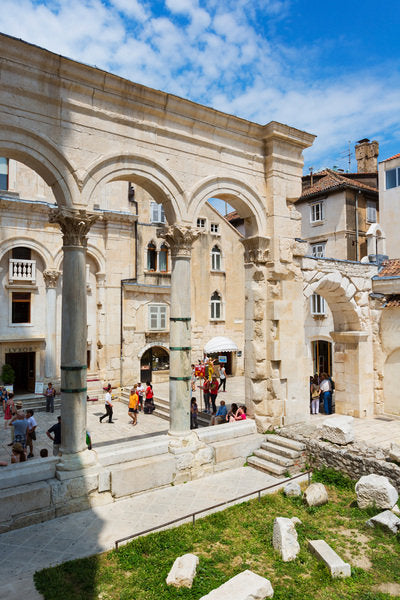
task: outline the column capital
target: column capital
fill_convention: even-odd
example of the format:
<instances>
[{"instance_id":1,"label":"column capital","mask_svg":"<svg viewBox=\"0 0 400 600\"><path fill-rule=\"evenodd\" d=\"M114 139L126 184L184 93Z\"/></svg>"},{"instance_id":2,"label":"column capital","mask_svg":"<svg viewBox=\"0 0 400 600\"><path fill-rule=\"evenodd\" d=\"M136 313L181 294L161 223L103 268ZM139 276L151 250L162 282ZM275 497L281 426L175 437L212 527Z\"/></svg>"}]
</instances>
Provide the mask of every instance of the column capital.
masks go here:
<instances>
[{"instance_id":1,"label":"column capital","mask_svg":"<svg viewBox=\"0 0 400 600\"><path fill-rule=\"evenodd\" d=\"M166 240L170 247L172 257L190 257L193 243L199 236L201 232L197 229L187 225L176 224L157 230L157 236Z\"/></svg>"},{"instance_id":2,"label":"column capital","mask_svg":"<svg viewBox=\"0 0 400 600\"><path fill-rule=\"evenodd\" d=\"M49 218L50 223L56 223L60 225L63 236L63 246L76 246L87 247L87 235L93 223L97 220L102 218L99 213L90 213L85 210L62 207L63 208L50 209Z\"/></svg>"},{"instance_id":3,"label":"column capital","mask_svg":"<svg viewBox=\"0 0 400 600\"><path fill-rule=\"evenodd\" d=\"M47 289L52 288L56 288L59 276L60 276L60 272L56 270L44 270L43 273L44 282Z\"/></svg>"},{"instance_id":4,"label":"column capital","mask_svg":"<svg viewBox=\"0 0 400 600\"><path fill-rule=\"evenodd\" d=\"M262 265L271 262L270 253L270 237L255 236L254 236L240 240L244 246L245 252L244 259L245 263L252 263Z\"/></svg>"}]
</instances>

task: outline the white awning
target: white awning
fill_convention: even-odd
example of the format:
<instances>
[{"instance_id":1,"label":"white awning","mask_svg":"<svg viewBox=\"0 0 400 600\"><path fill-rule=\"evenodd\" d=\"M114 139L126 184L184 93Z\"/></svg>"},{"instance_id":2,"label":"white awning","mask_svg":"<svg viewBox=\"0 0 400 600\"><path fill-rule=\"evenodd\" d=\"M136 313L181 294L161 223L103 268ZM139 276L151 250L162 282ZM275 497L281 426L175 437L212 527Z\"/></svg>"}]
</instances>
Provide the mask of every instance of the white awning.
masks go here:
<instances>
[{"instance_id":1,"label":"white awning","mask_svg":"<svg viewBox=\"0 0 400 600\"><path fill-rule=\"evenodd\" d=\"M208 341L204 348L204 352L207 354L211 354L221 352L238 352L238 347L230 338L221 336L217 336Z\"/></svg>"}]
</instances>

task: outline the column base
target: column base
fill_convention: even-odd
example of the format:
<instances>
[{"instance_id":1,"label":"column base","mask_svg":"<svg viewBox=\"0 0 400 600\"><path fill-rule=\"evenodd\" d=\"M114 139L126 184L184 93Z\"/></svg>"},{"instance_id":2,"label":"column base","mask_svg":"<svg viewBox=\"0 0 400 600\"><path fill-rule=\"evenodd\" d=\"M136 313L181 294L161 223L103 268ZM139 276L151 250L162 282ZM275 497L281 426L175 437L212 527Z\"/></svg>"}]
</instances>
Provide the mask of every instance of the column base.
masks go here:
<instances>
[{"instance_id":1,"label":"column base","mask_svg":"<svg viewBox=\"0 0 400 600\"><path fill-rule=\"evenodd\" d=\"M92 450L88 450L86 449L82 451L77 453L66 453L61 456L59 461L56 467L57 471L79 471L93 467L97 464L97 454Z\"/></svg>"}]
</instances>

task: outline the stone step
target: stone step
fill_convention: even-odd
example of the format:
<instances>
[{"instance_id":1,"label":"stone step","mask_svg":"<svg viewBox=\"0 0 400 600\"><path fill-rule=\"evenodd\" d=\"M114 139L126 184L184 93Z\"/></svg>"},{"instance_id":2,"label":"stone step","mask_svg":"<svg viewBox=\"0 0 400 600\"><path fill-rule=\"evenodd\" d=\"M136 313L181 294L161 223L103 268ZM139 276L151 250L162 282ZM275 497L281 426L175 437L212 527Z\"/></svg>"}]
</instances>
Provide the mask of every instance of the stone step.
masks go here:
<instances>
[{"instance_id":1,"label":"stone step","mask_svg":"<svg viewBox=\"0 0 400 600\"><path fill-rule=\"evenodd\" d=\"M293 466L294 463L292 459L272 452L269 452L263 449L259 449L254 452L254 455L258 457L273 463L283 466L287 468Z\"/></svg>"},{"instance_id":2,"label":"stone step","mask_svg":"<svg viewBox=\"0 0 400 600\"><path fill-rule=\"evenodd\" d=\"M287 448L301 452L305 450L305 445L302 443L279 435L273 434L266 434L265 438L267 441L277 445L283 446Z\"/></svg>"},{"instance_id":3,"label":"stone step","mask_svg":"<svg viewBox=\"0 0 400 600\"><path fill-rule=\"evenodd\" d=\"M264 442L261 444L261 448L271 453L287 458L291 459L295 459L300 456L300 452L292 449L281 446L277 444L274 444L270 442Z\"/></svg>"},{"instance_id":4,"label":"stone step","mask_svg":"<svg viewBox=\"0 0 400 600\"><path fill-rule=\"evenodd\" d=\"M263 459L256 456L252 456L247 459L247 463L251 466L258 469L268 473L276 476L283 475L287 471L287 467L279 465Z\"/></svg>"}]
</instances>

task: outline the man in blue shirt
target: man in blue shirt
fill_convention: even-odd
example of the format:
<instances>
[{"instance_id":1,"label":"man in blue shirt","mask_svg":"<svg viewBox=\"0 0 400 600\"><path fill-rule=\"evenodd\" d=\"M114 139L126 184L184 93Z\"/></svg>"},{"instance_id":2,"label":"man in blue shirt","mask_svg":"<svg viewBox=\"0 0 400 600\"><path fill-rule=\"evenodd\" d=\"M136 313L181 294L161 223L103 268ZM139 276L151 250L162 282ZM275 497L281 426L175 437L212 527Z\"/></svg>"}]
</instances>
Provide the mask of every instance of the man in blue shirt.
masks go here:
<instances>
[{"instance_id":1,"label":"man in blue shirt","mask_svg":"<svg viewBox=\"0 0 400 600\"><path fill-rule=\"evenodd\" d=\"M220 405L214 417L213 415L210 421L210 425L221 424L226 422L227 409L223 400L221 400Z\"/></svg>"}]
</instances>

